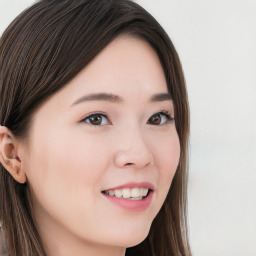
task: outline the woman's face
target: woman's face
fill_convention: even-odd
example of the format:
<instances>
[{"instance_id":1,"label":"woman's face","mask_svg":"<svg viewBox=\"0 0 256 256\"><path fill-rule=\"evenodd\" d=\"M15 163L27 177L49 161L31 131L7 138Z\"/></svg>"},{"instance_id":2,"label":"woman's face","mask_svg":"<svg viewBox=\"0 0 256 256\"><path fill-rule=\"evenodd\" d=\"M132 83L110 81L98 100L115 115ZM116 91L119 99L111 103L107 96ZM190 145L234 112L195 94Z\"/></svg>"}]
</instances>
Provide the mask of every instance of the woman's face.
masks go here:
<instances>
[{"instance_id":1,"label":"woman's face","mask_svg":"<svg viewBox=\"0 0 256 256\"><path fill-rule=\"evenodd\" d=\"M51 97L35 112L28 141L24 146L24 167L34 200L35 219L44 242L49 250L61 251L67 245L80 243L84 245L111 246L123 248L138 244L147 236L152 222L162 206L168 192L179 161L180 151L179 141L174 120L174 106L167 89L166 80L159 59L153 49L144 41L126 36L120 36L108 46L66 86Z\"/></svg>"}]
</instances>

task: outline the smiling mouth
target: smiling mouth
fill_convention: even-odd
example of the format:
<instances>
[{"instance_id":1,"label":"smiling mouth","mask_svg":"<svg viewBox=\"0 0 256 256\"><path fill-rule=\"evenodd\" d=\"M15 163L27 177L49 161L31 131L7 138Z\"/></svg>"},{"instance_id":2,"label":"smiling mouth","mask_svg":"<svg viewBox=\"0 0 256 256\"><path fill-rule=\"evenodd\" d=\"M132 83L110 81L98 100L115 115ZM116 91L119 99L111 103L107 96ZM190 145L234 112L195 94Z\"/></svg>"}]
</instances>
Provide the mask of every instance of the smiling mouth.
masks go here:
<instances>
[{"instance_id":1,"label":"smiling mouth","mask_svg":"<svg viewBox=\"0 0 256 256\"><path fill-rule=\"evenodd\" d=\"M152 192L154 192L151 189L147 188L122 188L124 189L120 189L108 190L102 191L102 193L111 197L114 197L122 199L133 200L141 200L147 197Z\"/></svg>"}]
</instances>

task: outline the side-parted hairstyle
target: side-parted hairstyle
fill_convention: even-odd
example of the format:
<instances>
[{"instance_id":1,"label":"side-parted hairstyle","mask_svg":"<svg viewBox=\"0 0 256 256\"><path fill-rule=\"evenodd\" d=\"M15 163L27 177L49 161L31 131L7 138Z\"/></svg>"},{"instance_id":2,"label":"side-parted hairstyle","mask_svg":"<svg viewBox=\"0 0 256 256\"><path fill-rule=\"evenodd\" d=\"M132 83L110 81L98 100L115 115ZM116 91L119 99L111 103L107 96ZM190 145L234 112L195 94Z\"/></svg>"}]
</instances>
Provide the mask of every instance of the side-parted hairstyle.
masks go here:
<instances>
[{"instance_id":1,"label":"side-parted hairstyle","mask_svg":"<svg viewBox=\"0 0 256 256\"><path fill-rule=\"evenodd\" d=\"M176 51L167 34L155 19L139 5L129 0L42 0L37 2L18 16L11 24L3 34L0 40L0 124L7 127L18 138L22 139L28 137L34 111L48 98L62 88L99 54L105 47L119 35L124 34L147 41L157 53L164 71L169 92L173 99L175 115L175 123L180 142L181 151L179 164L167 197L160 211L153 222L148 236L141 244L127 249L126 255L139 256L191 256L188 240L186 208L187 202L187 151L189 132L189 111L186 88L181 65ZM46 256L33 216L33 208L28 184L19 184L0 164L0 215L1 233L5 233L8 255L15 256Z\"/></svg>"}]
</instances>

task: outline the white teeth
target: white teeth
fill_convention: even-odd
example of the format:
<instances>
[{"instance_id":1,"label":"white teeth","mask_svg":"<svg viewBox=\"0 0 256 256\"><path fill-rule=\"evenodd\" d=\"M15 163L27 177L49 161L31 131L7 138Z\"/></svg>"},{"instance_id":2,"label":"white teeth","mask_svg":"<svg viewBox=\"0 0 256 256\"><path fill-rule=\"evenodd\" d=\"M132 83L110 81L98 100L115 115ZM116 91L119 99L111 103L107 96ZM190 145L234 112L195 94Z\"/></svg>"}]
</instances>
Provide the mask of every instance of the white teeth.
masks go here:
<instances>
[{"instance_id":1,"label":"white teeth","mask_svg":"<svg viewBox=\"0 0 256 256\"><path fill-rule=\"evenodd\" d=\"M118 197L119 198L123 198L133 200L140 200L148 194L149 189L147 188L125 188L123 189L118 189L105 191L105 194L112 196Z\"/></svg>"},{"instance_id":2,"label":"white teeth","mask_svg":"<svg viewBox=\"0 0 256 256\"><path fill-rule=\"evenodd\" d=\"M122 190L123 199L124 198L130 198L131 196L131 190L128 188L126 188Z\"/></svg>"},{"instance_id":3,"label":"white teeth","mask_svg":"<svg viewBox=\"0 0 256 256\"><path fill-rule=\"evenodd\" d=\"M110 196L114 196L115 194L115 192L111 190L110 189L109 194Z\"/></svg>"},{"instance_id":4,"label":"white teeth","mask_svg":"<svg viewBox=\"0 0 256 256\"><path fill-rule=\"evenodd\" d=\"M148 193L148 189L144 188L141 188L141 192L142 196L146 196Z\"/></svg>"},{"instance_id":5,"label":"white teeth","mask_svg":"<svg viewBox=\"0 0 256 256\"><path fill-rule=\"evenodd\" d=\"M116 189L115 191L114 189L115 196L119 198L121 198L123 194L122 195L122 190L118 189Z\"/></svg>"},{"instance_id":6,"label":"white teeth","mask_svg":"<svg viewBox=\"0 0 256 256\"><path fill-rule=\"evenodd\" d=\"M136 198L141 196L140 189L138 188L132 188L131 191L131 197L132 197Z\"/></svg>"}]
</instances>

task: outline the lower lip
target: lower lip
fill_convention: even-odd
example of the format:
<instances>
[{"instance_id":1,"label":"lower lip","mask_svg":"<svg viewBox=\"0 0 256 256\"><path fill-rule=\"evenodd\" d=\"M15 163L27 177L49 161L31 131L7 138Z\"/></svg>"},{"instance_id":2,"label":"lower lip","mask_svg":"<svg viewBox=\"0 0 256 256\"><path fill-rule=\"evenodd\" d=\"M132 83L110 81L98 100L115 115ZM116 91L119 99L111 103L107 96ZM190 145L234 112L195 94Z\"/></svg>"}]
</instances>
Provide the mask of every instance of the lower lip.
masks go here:
<instances>
[{"instance_id":1,"label":"lower lip","mask_svg":"<svg viewBox=\"0 0 256 256\"><path fill-rule=\"evenodd\" d=\"M148 195L148 196L140 200L131 200L122 198L118 198L114 196L108 196L110 195L103 194L107 199L118 206L127 210L134 211L142 211L147 209L150 205L152 200L153 192L151 191Z\"/></svg>"}]
</instances>

